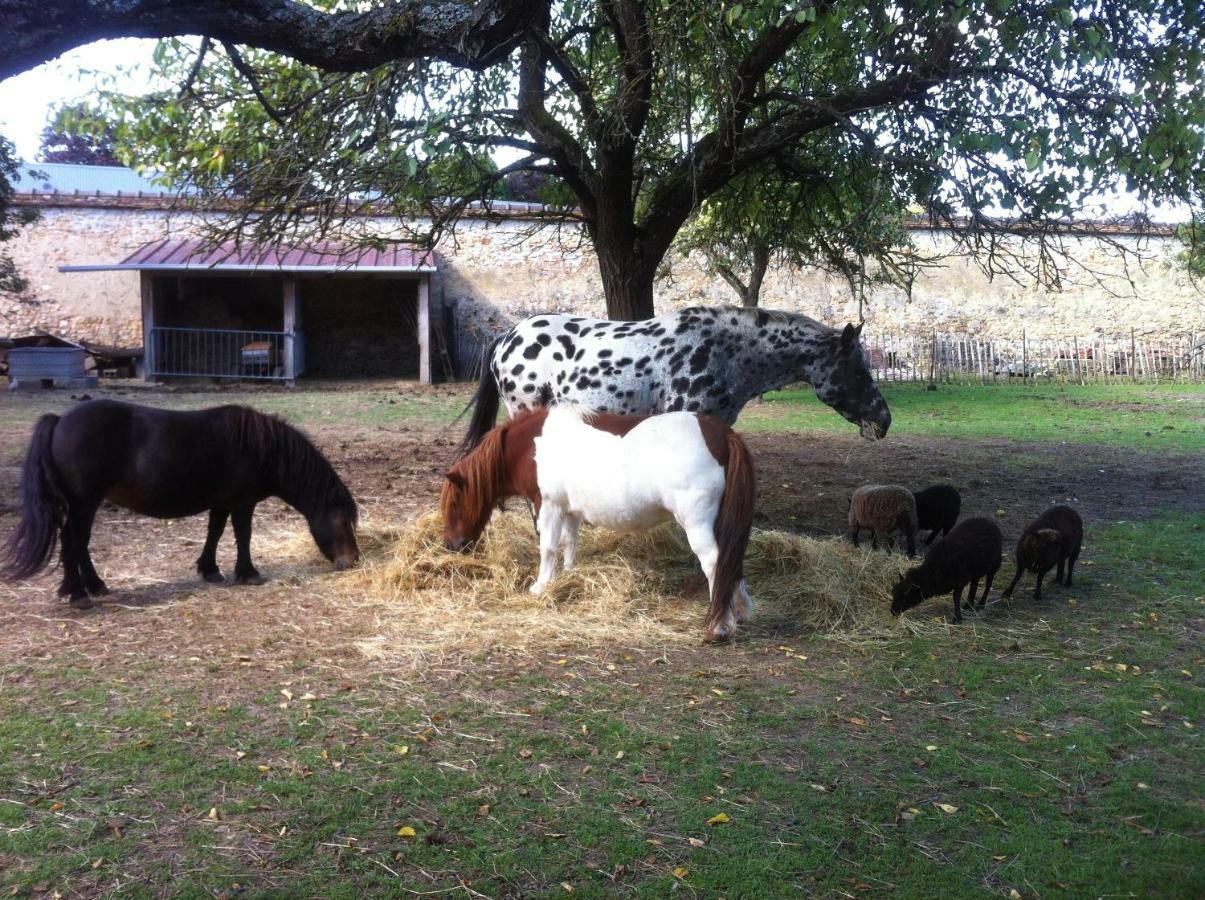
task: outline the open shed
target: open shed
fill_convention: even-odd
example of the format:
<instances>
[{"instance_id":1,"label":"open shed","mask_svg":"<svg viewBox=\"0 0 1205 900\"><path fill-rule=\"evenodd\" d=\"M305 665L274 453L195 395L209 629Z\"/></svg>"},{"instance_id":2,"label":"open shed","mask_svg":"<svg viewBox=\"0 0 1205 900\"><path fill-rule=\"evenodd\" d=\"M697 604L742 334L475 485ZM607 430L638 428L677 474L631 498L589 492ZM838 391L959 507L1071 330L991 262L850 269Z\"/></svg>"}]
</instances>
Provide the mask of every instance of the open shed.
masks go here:
<instances>
[{"instance_id":1,"label":"open shed","mask_svg":"<svg viewBox=\"0 0 1205 900\"><path fill-rule=\"evenodd\" d=\"M140 274L146 376L149 380L177 376L293 381L305 374L318 377L396 377L431 382L430 276L437 270L429 258L409 248L346 248L332 243L303 248L214 245L195 240L165 240L149 243L116 264L61 266L61 272L137 270Z\"/></svg>"}]
</instances>

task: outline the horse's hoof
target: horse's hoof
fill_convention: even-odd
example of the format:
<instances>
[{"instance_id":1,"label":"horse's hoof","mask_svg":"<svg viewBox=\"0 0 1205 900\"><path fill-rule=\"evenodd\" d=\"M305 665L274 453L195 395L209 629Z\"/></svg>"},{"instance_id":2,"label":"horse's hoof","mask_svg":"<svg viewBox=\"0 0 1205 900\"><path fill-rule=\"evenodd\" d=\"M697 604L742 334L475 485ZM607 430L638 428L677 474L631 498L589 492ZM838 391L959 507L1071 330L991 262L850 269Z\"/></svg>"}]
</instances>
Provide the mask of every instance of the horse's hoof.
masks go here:
<instances>
[{"instance_id":1,"label":"horse's hoof","mask_svg":"<svg viewBox=\"0 0 1205 900\"><path fill-rule=\"evenodd\" d=\"M257 573L253 575L241 576L236 577L236 584L243 585L257 586L265 584L268 580L263 576Z\"/></svg>"},{"instance_id":2,"label":"horse's hoof","mask_svg":"<svg viewBox=\"0 0 1205 900\"><path fill-rule=\"evenodd\" d=\"M212 584L225 584L226 582L225 576L219 571L213 571L215 572L202 573L202 577L205 582Z\"/></svg>"},{"instance_id":3,"label":"horse's hoof","mask_svg":"<svg viewBox=\"0 0 1205 900\"><path fill-rule=\"evenodd\" d=\"M533 596L539 596L543 594L546 586L537 583L532 585L529 589L529 593Z\"/></svg>"},{"instance_id":4,"label":"horse's hoof","mask_svg":"<svg viewBox=\"0 0 1205 900\"><path fill-rule=\"evenodd\" d=\"M73 596L70 600L70 605L77 610L85 610L93 608L94 604L92 598L86 594L82 596Z\"/></svg>"},{"instance_id":5,"label":"horse's hoof","mask_svg":"<svg viewBox=\"0 0 1205 900\"><path fill-rule=\"evenodd\" d=\"M106 596L110 594L110 591L104 582L100 582L95 585L88 585L88 593L93 596Z\"/></svg>"}]
</instances>

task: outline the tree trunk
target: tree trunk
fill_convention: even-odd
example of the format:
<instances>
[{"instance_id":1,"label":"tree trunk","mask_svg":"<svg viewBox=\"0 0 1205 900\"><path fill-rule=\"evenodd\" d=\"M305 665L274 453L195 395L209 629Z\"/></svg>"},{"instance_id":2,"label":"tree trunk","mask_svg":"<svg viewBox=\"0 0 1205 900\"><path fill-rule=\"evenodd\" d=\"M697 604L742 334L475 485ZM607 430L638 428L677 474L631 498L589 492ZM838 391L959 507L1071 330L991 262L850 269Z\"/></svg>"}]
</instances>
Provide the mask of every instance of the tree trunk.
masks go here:
<instances>
[{"instance_id":1,"label":"tree trunk","mask_svg":"<svg viewBox=\"0 0 1205 900\"><path fill-rule=\"evenodd\" d=\"M607 307L607 317L613 320L642 320L654 317L653 284L659 259L647 262L632 244L605 241L596 236L595 244Z\"/></svg>"},{"instance_id":2,"label":"tree trunk","mask_svg":"<svg viewBox=\"0 0 1205 900\"><path fill-rule=\"evenodd\" d=\"M758 307L760 300L760 291L769 264L771 252L768 245L759 245L754 248L749 281L742 297L744 307Z\"/></svg>"}]
</instances>

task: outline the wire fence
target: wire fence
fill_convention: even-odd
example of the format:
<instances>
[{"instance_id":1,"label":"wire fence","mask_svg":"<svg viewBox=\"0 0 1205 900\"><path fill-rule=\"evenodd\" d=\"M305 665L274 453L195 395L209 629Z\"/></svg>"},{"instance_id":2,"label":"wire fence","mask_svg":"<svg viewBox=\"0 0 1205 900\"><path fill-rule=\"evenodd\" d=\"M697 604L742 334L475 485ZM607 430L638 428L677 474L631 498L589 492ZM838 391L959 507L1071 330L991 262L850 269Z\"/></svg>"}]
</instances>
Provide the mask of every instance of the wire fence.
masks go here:
<instances>
[{"instance_id":1,"label":"wire fence","mask_svg":"<svg viewBox=\"0 0 1205 900\"><path fill-rule=\"evenodd\" d=\"M865 332L861 341L876 380L894 382L934 382L979 381L985 383L1015 379L1053 380L1083 384L1131 381L1205 381L1205 334L1166 335L1157 338L1141 337L1134 333L1125 338L1078 337L1054 338L1030 338L1023 334L1017 338L981 337L933 332L929 335Z\"/></svg>"},{"instance_id":2,"label":"wire fence","mask_svg":"<svg viewBox=\"0 0 1205 900\"><path fill-rule=\"evenodd\" d=\"M152 328L148 363L152 376L183 376L262 380L284 380L304 371L302 335L284 332L162 327ZM285 366L285 356L291 351L294 355L295 365L291 374Z\"/></svg>"}]
</instances>

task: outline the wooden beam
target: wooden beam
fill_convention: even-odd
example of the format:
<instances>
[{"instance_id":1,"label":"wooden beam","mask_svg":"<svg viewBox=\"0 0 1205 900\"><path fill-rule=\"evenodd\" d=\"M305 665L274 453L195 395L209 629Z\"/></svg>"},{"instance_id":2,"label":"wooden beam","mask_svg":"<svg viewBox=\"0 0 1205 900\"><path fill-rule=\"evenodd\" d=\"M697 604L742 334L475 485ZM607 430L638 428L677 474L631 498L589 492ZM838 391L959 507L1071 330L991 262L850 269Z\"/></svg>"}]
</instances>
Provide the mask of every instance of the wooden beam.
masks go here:
<instances>
[{"instance_id":1,"label":"wooden beam","mask_svg":"<svg viewBox=\"0 0 1205 900\"><path fill-rule=\"evenodd\" d=\"M283 345L284 363L284 376L287 382L292 386L298 374L296 364L296 340L295 335L299 322L299 315L297 299L297 284L295 278L287 276L283 278L282 303L282 329L284 333Z\"/></svg>"},{"instance_id":2,"label":"wooden beam","mask_svg":"<svg viewBox=\"0 0 1205 900\"><path fill-rule=\"evenodd\" d=\"M141 310L142 319L144 356L143 360L144 372L144 380L152 382L155 370L154 347L154 299L153 276L144 271L140 271L140 280Z\"/></svg>"},{"instance_id":3,"label":"wooden beam","mask_svg":"<svg viewBox=\"0 0 1205 900\"><path fill-rule=\"evenodd\" d=\"M417 326L419 350L419 382L425 384L432 384L431 354L430 303L430 276L425 274L419 277L417 300Z\"/></svg>"}]
</instances>

